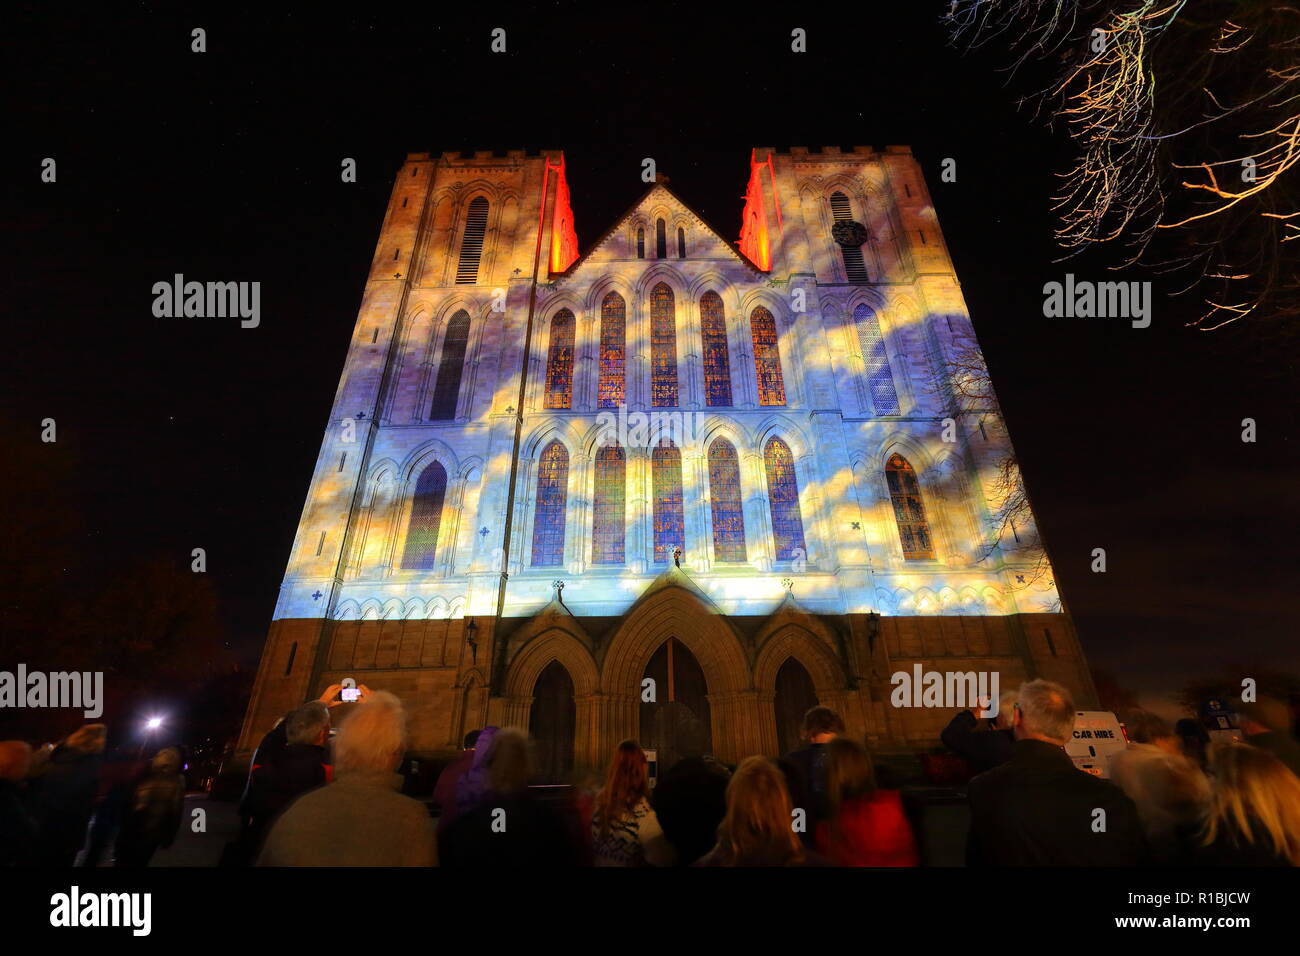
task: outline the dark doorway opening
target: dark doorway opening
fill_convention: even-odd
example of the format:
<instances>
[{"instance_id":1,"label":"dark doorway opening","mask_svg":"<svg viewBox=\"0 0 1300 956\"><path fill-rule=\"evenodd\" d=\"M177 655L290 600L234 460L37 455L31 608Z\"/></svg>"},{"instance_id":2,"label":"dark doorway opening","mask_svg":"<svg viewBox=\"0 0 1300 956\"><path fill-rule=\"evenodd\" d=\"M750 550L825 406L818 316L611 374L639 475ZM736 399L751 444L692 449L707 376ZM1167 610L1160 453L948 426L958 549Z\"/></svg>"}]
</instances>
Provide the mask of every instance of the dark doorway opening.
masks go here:
<instances>
[{"instance_id":1,"label":"dark doorway opening","mask_svg":"<svg viewBox=\"0 0 1300 956\"><path fill-rule=\"evenodd\" d=\"M819 703L813 682L805 667L796 659L791 656L782 666L777 674L775 684L775 711L779 750L782 755L798 749L803 745L802 734L802 724L805 713Z\"/></svg>"},{"instance_id":2,"label":"dark doorway opening","mask_svg":"<svg viewBox=\"0 0 1300 956\"><path fill-rule=\"evenodd\" d=\"M535 742L539 776L543 783L568 783L573 769L576 711L573 682L566 668L558 661L552 661L539 676L534 689L529 722L530 732Z\"/></svg>"},{"instance_id":3,"label":"dark doorway opening","mask_svg":"<svg viewBox=\"0 0 1300 956\"><path fill-rule=\"evenodd\" d=\"M653 700L646 701L647 689L643 682L640 709L640 742L643 748L656 750L660 775L684 757L707 755L712 752L711 719L705 677L694 655L678 640L670 638L652 655L643 676L652 680Z\"/></svg>"}]
</instances>

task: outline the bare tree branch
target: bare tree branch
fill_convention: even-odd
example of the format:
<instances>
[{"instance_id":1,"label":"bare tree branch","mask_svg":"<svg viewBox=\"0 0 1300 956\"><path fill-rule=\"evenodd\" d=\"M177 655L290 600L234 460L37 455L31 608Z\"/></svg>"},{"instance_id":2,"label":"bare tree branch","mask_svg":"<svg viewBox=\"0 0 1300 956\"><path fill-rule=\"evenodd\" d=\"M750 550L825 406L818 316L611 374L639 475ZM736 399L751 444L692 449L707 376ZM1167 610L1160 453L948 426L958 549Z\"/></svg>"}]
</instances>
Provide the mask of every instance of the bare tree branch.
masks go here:
<instances>
[{"instance_id":1,"label":"bare tree branch","mask_svg":"<svg viewBox=\"0 0 1300 956\"><path fill-rule=\"evenodd\" d=\"M1284 244L1300 235L1300 55L1300 9L1264 1L1199 0L953 0L945 18L952 43L973 50L1002 42L1012 57L1010 73L1022 75L1032 61L1048 64L1052 77L1028 80L1037 90L1022 99L1038 114L1061 123L1076 148L1074 163L1064 173L1053 205L1058 216L1057 239L1068 258L1096 245L1113 244L1124 250L1113 268L1142 264L1161 272L1187 272L1189 279L1182 291L1202 298L1206 311L1188 324L1209 332L1245 318L1293 318L1300 313L1300 280L1295 259L1284 254Z\"/></svg>"}]
</instances>

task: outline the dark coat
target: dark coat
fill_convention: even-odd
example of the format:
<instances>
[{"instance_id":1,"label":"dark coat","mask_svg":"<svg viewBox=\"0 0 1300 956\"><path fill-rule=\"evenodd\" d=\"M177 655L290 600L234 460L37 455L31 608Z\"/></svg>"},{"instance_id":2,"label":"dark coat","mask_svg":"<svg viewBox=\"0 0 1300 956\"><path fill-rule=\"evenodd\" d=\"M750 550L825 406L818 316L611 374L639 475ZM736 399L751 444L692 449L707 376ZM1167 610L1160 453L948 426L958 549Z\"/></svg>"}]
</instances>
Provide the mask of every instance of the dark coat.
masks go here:
<instances>
[{"instance_id":1,"label":"dark coat","mask_svg":"<svg viewBox=\"0 0 1300 956\"><path fill-rule=\"evenodd\" d=\"M967 856L969 865L1052 866L1133 866L1147 862L1146 842L1135 805L1117 786L1077 769L1062 747L1027 738L1016 742L1011 760L972 779L968 789L971 817ZM1105 832L1094 831L1094 810L1105 810Z\"/></svg>"},{"instance_id":2,"label":"dark coat","mask_svg":"<svg viewBox=\"0 0 1300 956\"><path fill-rule=\"evenodd\" d=\"M35 858L37 833L35 820L30 816L20 785L10 780L0 779L0 867L31 866Z\"/></svg>"},{"instance_id":3,"label":"dark coat","mask_svg":"<svg viewBox=\"0 0 1300 956\"><path fill-rule=\"evenodd\" d=\"M956 715L940 735L941 742L949 749L969 762L975 774L982 773L1002 764L1011 759L1015 742L1013 733L1009 730L987 729L978 729L979 721L970 710L964 710Z\"/></svg>"},{"instance_id":4,"label":"dark coat","mask_svg":"<svg viewBox=\"0 0 1300 956\"><path fill-rule=\"evenodd\" d=\"M826 744L810 744L809 746L786 754L781 760L788 766L793 766L798 772L797 779L787 781L794 807L807 809L809 818L806 832L810 835L815 832L816 824L827 818L829 811L829 802L826 786L826 771L827 749Z\"/></svg>"},{"instance_id":5,"label":"dark coat","mask_svg":"<svg viewBox=\"0 0 1300 956\"><path fill-rule=\"evenodd\" d=\"M473 809L459 815L439 836L439 858L443 867L503 869L520 867L533 868L575 867L582 864L582 844L574 821L568 820L559 812L526 792L505 796L489 795ZM497 832L493 827L498 820L505 824L505 832Z\"/></svg>"},{"instance_id":6,"label":"dark coat","mask_svg":"<svg viewBox=\"0 0 1300 956\"><path fill-rule=\"evenodd\" d=\"M87 828L99 788L99 775L102 759L99 754L89 754L61 746L52 755L44 772L34 783L32 797L40 831L38 856L41 866L70 867L86 841Z\"/></svg>"},{"instance_id":7,"label":"dark coat","mask_svg":"<svg viewBox=\"0 0 1300 956\"><path fill-rule=\"evenodd\" d=\"M1192 867L1225 867L1292 866L1291 861L1280 853L1272 844L1262 826L1254 817L1249 820L1254 841L1247 840L1235 825L1226 825L1219 828L1214 842L1208 846L1201 846L1201 826L1185 826L1179 829L1181 855L1173 861L1177 865Z\"/></svg>"},{"instance_id":8,"label":"dark coat","mask_svg":"<svg viewBox=\"0 0 1300 956\"><path fill-rule=\"evenodd\" d=\"M328 783L332 775L332 769L327 763L329 755L323 746L308 744L291 744L280 751L269 765L258 766L251 774L246 798L241 807L247 829L244 835L250 857L254 855L270 825L279 814L297 798L305 793Z\"/></svg>"},{"instance_id":9,"label":"dark coat","mask_svg":"<svg viewBox=\"0 0 1300 956\"><path fill-rule=\"evenodd\" d=\"M728 775L721 765L699 757L681 759L660 778L651 796L652 804L665 835L676 851L677 866L687 866L710 851L716 842L717 828L725 816Z\"/></svg>"},{"instance_id":10,"label":"dark coat","mask_svg":"<svg viewBox=\"0 0 1300 956\"><path fill-rule=\"evenodd\" d=\"M253 775L259 768L271 766L288 745L287 738L287 723L292 711L264 735L253 755L244 792L241 798L240 809L241 815L246 815L245 805L248 799L252 786Z\"/></svg>"},{"instance_id":11,"label":"dark coat","mask_svg":"<svg viewBox=\"0 0 1300 956\"><path fill-rule=\"evenodd\" d=\"M115 848L115 862L118 867L146 866L158 847L171 847L178 830L182 816L185 787L185 778L174 770L153 770L138 783L134 790L132 804L127 808Z\"/></svg>"}]
</instances>

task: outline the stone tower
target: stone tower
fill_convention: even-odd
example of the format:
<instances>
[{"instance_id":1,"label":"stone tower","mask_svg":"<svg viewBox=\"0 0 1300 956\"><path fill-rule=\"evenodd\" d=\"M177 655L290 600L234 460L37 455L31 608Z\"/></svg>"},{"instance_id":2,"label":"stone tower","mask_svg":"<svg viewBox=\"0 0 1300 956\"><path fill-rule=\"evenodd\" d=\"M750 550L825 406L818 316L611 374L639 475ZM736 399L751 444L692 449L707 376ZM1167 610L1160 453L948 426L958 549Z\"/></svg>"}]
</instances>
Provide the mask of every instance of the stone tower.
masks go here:
<instances>
[{"instance_id":1,"label":"stone tower","mask_svg":"<svg viewBox=\"0 0 1300 956\"><path fill-rule=\"evenodd\" d=\"M979 348L920 168L907 148L753 150L738 241L698 217L664 182L652 184L601 237L579 250L562 152L411 155L397 176L238 746L245 755L282 714L344 677L397 693L409 708L412 753L433 757L455 751L464 732L488 724L530 727L549 777L602 763L626 736L671 756L708 751L727 761L790 746L801 710L818 701L840 711L850 732L886 749L931 746L952 709L892 707L890 675L913 670L999 673L1003 689L1038 675L1065 682L1084 706L1096 699L1070 618L1062 612L1045 559L1018 546L1037 537L1030 514L1006 535L999 530L997 473L1011 446L995 406L972 407L953 377Z\"/></svg>"}]
</instances>

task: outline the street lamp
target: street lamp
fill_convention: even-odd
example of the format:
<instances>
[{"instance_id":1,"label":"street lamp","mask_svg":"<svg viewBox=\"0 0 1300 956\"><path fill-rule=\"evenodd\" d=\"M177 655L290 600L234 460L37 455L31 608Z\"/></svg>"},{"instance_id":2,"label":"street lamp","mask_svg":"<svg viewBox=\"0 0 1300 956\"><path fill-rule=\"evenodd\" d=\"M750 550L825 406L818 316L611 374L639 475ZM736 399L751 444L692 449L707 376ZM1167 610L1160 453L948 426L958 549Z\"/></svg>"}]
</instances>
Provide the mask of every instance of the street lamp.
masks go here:
<instances>
[{"instance_id":1,"label":"street lamp","mask_svg":"<svg viewBox=\"0 0 1300 956\"><path fill-rule=\"evenodd\" d=\"M163 724L163 718L159 716L155 716L148 719L145 726L146 731L144 740L139 751L138 759L143 759L145 748L150 742L154 732Z\"/></svg>"}]
</instances>

